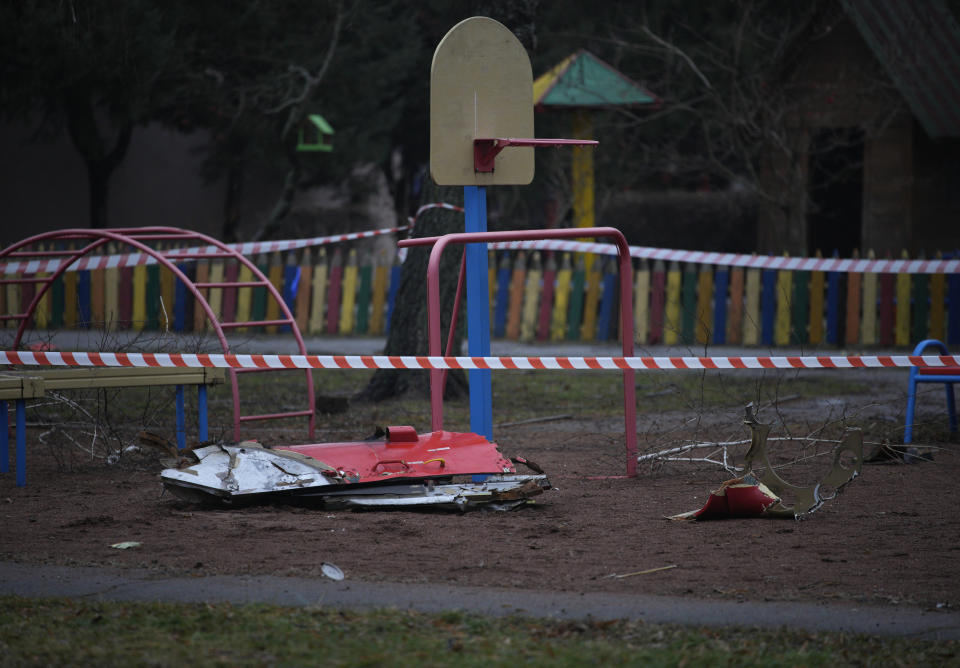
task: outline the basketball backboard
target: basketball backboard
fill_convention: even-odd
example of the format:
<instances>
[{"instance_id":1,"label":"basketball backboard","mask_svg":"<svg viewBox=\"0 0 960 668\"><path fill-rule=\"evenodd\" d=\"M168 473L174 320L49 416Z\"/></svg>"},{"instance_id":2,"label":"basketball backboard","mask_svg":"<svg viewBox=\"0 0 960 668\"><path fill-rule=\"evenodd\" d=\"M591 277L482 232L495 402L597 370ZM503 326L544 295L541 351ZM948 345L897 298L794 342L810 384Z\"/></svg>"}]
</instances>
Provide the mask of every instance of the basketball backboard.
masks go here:
<instances>
[{"instance_id":1,"label":"basketball backboard","mask_svg":"<svg viewBox=\"0 0 960 668\"><path fill-rule=\"evenodd\" d=\"M512 32L500 23L487 17L473 17L456 24L438 44L434 54L431 69L430 108L430 171L435 182L440 185L484 186L491 185L526 185L532 181L534 174L533 147L513 146L497 155L493 171L481 172L475 170L474 138L534 138L532 69L525 49Z\"/></svg>"}]
</instances>

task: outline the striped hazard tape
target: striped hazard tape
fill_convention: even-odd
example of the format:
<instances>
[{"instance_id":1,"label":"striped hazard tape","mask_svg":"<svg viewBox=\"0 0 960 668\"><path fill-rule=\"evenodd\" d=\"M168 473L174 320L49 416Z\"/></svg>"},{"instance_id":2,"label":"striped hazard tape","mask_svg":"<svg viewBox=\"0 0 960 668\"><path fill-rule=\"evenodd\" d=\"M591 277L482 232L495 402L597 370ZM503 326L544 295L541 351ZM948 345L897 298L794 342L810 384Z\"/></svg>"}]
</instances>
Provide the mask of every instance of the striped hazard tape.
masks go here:
<instances>
[{"instance_id":1,"label":"striped hazard tape","mask_svg":"<svg viewBox=\"0 0 960 668\"><path fill-rule=\"evenodd\" d=\"M774 256L725 253L638 246L629 246L632 258L759 269L859 273L952 274L960 272L960 259L856 259ZM339 243L407 231L425 211L436 209L464 212L463 207L443 202L433 202L419 207L407 225L360 232L303 239L229 244L245 256ZM605 255L617 255L616 245L582 241L560 240L537 240L489 243L490 248L502 250L534 250L591 253ZM72 264L68 270L88 270L135 266L156 263L155 259L142 253L85 256ZM0 274L55 273L64 259L0 262ZM221 252L213 246L206 246L164 251L168 258L176 261L179 255L213 254ZM400 249L401 259L405 249Z\"/></svg>"},{"instance_id":2,"label":"striped hazard tape","mask_svg":"<svg viewBox=\"0 0 960 668\"><path fill-rule=\"evenodd\" d=\"M227 246L238 251L245 256L333 244L391 234L407 230L409 225L375 230L303 239L229 244ZM68 270L75 271L117 268L156 264L157 259L145 253L128 253L105 255L87 255L72 263ZM0 262L0 274L20 274L53 273L68 260L56 259L35 260ZM182 261L197 261L197 254L220 254L222 250L214 246L204 246L163 250L164 256L174 262L180 261L182 256L190 256Z\"/></svg>"},{"instance_id":3,"label":"striped hazard tape","mask_svg":"<svg viewBox=\"0 0 960 668\"><path fill-rule=\"evenodd\" d=\"M828 369L861 368L948 367L960 366L960 356L945 355L797 356L754 356L600 357L521 356L455 357L429 356L299 355L153 353L27 351L0 351L0 364L21 366L134 367L163 367L261 369L472 369L499 370L693 370L714 369Z\"/></svg>"},{"instance_id":4,"label":"striped hazard tape","mask_svg":"<svg viewBox=\"0 0 960 668\"><path fill-rule=\"evenodd\" d=\"M875 273L944 274L960 273L960 259L862 259L816 258L753 255L671 249L640 246L630 246L630 256L634 258L700 264L778 270L838 272L847 273ZM559 240L494 242L489 244L490 248L501 250L547 250L563 252L582 252L607 255L617 255L618 251L616 245L581 241Z\"/></svg>"},{"instance_id":5,"label":"striped hazard tape","mask_svg":"<svg viewBox=\"0 0 960 668\"><path fill-rule=\"evenodd\" d=\"M408 231L422 213L432 209L441 209L463 212L463 207L443 202L423 204L409 220L409 225L301 239L235 243L226 245L248 257L256 254L280 252L340 243ZM129 267L156 263L156 259L144 253L125 253L119 254L85 256L72 263L68 270L77 271ZM0 262L0 274L22 274L55 273L66 260L55 258ZM164 250L164 255L175 263L183 256L191 256L184 261L196 261L198 254L218 255L222 250L214 246L205 246Z\"/></svg>"}]
</instances>

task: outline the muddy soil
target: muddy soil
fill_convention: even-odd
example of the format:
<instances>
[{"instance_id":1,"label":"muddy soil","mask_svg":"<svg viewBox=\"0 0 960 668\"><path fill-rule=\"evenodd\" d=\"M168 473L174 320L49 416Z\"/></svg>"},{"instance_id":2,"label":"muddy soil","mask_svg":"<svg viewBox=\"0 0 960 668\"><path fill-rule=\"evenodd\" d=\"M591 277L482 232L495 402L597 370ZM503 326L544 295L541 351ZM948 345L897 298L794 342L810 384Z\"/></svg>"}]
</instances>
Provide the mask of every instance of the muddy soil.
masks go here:
<instances>
[{"instance_id":1,"label":"muddy soil","mask_svg":"<svg viewBox=\"0 0 960 668\"><path fill-rule=\"evenodd\" d=\"M870 462L842 494L806 519L741 519L705 522L673 522L664 517L701 507L710 491L731 475L717 465L698 463L643 464L637 479L594 478L623 472L622 438L615 426L572 419L502 428L499 438L504 454L527 456L545 469L555 487L538 498L536 504L511 512L389 511L340 511L279 504L231 509L197 507L162 493L156 462L128 457L111 466L74 459L64 468L52 451L30 442L27 487L16 488L13 474L0 475L0 561L147 568L162 574L262 573L319 577L321 562L336 563L350 578L368 581L423 582L577 592L596 591L760 600L847 601L942 608L960 606L960 516L960 460L953 445L943 442L930 463ZM702 422L698 436L722 440L748 431L728 419ZM141 546L125 550L110 547L122 541L138 541ZM670 443L651 428L641 439ZM791 408L814 414L823 408L802 405Z\"/></svg>"}]
</instances>

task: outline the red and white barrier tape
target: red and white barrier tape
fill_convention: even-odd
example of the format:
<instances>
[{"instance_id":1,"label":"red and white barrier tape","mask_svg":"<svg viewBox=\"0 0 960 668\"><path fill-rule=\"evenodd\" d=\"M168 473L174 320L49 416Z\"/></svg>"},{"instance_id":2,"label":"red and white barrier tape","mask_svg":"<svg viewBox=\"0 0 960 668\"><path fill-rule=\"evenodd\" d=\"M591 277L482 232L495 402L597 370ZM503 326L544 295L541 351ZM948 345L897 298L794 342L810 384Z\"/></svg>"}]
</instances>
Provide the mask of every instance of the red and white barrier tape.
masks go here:
<instances>
[{"instance_id":1,"label":"red and white barrier tape","mask_svg":"<svg viewBox=\"0 0 960 668\"><path fill-rule=\"evenodd\" d=\"M632 258L761 269L861 273L960 274L960 259L871 259L815 258L753 255L672 249L640 246L630 246L630 254ZM431 209L444 209L459 212L465 211L462 207L443 202L422 205L409 220L409 225L383 229L305 239L228 244L246 256L345 242L408 230L422 213ZM564 252L585 252L606 255L617 255L616 245L589 242L561 240L498 242L489 244L489 248L513 250L548 250ZM87 270L126 267L156 263L152 257L141 253L86 256L71 265L70 270ZM21 274L52 273L58 269L64 259L0 262L0 274ZM219 249L209 246L170 250L166 254L173 261L180 255L203 253L216 253Z\"/></svg>"},{"instance_id":2,"label":"red and white barrier tape","mask_svg":"<svg viewBox=\"0 0 960 668\"><path fill-rule=\"evenodd\" d=\"M855 259L766 256L668 249L639 246L630 246L630 255L634 258L749 268L854 273L876 273L943 274L960 273L960 259L933 259L929 260L903 259ZM618 251L615 245L590 242L559 240L491 242L489 248L504 250L549 250L565 252L586 252L607 255L616 255Z\"/></svg>"},{"instance_id":3,"label":"red and white barrier tape","mask_svg":"<svg viewBox=\"0 0 960 668\"><path fill-rule=\"evenodd\" d=\"M474 369L501 370L625 370L783 369L899 368L908 367L947 367L960 366L960 356L875 355L871 356L776 356L584 357L493 356L489 357L377 356L226 354L142 353L27 351L0 351L0 364L24 366L233 368L240 369Z\"/></svg>"},{"instance_id":4,"label":"red and white barrier tape","mask_svg":"<svg viewBox=\"0 0 960 668\"><path fill-rule=\"evenodd\" d=\"M464 212L463 207L443 202L437 203L430 203L420 206L415 213L413 217L409 218L411 224L425 211L432 209L443 209L458 212Z\"/></svg>"},{"instance_id":5,"label":"red and white barrier tape","mask_svg":"<svg viewBox=\"0 0 960 668\"><path fill-rule=\"evenodd\" d=\"M267 253L280 252L310 247L333 244L391 234L408 230L422 213L431 209L443 209L462 212L462 207L442 202L423 204L409 220L409 225L350 233L302 239L226 244L230 248L235 249L245 256ZM91 255L81 258L70 266L69 271L91 270L128 267L157 263L155 259L145 253L128 253L107 255ZM13 261L0 263L0 274L22 274L53 273L66 261L61 259ZM220 249L214 246L168 249L164 255L175 262L183 255L210 254L220 253Z\"/></svg>"},{"instance_id":6,"label":"red and white barrier tape","mask_svg":"<svg viewBox=\"0 0 960 668\"><path fill-rule=\"evenodd\" d=\"M409 226L398 227L303 239L262 242L249 242L226 245L246 256L339 243L389 234L407 230ZM106 255L87 255L74 262L67 270L74 271L130 267L157 263L154 258L144 253L129 253ZM66 260L60 259L42 260L12 261L0 264L0 274L21 274L54 273ZM164 251L165 257L176 263L182 255L209 254L219 253L220 249L214 246L204 246L178 249L169 249ZM188 261L196 261L195 257Z\"/></svg>"}]
</instances>

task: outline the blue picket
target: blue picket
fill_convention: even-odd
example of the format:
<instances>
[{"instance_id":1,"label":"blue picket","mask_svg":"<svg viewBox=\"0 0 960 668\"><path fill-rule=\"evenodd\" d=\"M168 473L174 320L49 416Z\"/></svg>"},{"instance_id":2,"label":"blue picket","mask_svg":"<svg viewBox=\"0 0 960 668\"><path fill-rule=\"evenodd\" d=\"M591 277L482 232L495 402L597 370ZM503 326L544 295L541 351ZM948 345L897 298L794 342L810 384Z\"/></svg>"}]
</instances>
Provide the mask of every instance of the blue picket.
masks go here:
<instances>
[{"instance_id":1,"label":"blue picket","mask_svg":"<svg viewBox=\"0 0 960 668\"><path fill-rule=\"evenodd\" d=\"M286 264L284 268L284 276L282 298L292 314L295 310L295 304L298 291L300 286L301 268L300 264ZM293 331L289 325L282 325L279 331L286 332Z\"/></svg>"},{"instance_id":2,"label":"blue picket","mask_svg":"<svg viewBox=\"0 0 960 668\"><path fill-rule=\"evenodd\" d=\"M387 299L387 308L385 328L385 333L389 334L392 314L394 308L396 297L400 282L401 274L401 265L397 264L392 266L390 273L390 281Z\"/></svg>"},{"instance_id":3,"label":"blue picket","mask_svg":"<svg viewBox=\"0 0 960 668\"><path fill-rule=\"evenodd\" d=\"M597 340L615 340L617 336L615 310L619 305L617 297L617 274L610 270L612 263L607 263L606 267L607 271L603 274L601 300L596 336Z\"/></svg>"},{"instance_id":4,"label":"blue picket","mask_svg":"<svg viewBox=\"0 0 960 668\"><path fill-rule=\"evenodd\" d=\"M92 319L91 298L91 276L89 270L78 271L77 284L78 316L78 327L89 328Z\"/></svg>"},{"instance_id":5,"label":"blue picket","mask_svg":"<svg viewBox=\"0 0 960 668\"><path fill-rule=\"evenodd\" d=\"M495 301L493 332L493 337L504 337L509 303L509 289L511 280L512 270L507 262L502 262L497 271L496 284L497 291Z\"/></svg>"}]
</instances>

